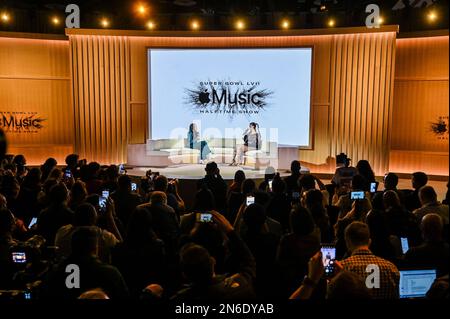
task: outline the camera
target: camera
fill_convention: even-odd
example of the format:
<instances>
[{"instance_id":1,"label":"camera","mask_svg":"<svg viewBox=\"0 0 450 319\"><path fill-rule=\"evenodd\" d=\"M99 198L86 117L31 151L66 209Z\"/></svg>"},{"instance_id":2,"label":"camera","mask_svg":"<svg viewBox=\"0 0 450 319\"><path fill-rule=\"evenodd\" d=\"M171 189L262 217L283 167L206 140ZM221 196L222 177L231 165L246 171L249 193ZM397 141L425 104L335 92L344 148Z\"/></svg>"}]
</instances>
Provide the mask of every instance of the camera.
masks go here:
<instances>
[{"instance_id":1,"label":"camera","mask_svg":"<svg viewBox=\"0 0 450 319\"><path fill-rule=\"evenodd\" d=\"M18 264L26 264L27 262L26 252L24 251L14 251L16 252L12 252L11 255L13 263Z\"/></svg>"},{"instance_id":2,"label":"camera","mask_svg":"<svg viewBox=\"0 0 450 319\"><path fill-rule=\"evenodd\" d=\"M365 198L365 194L364 191L352 191L350 194L350 199L353 200L361 200Z\"/></svg>"},{"instance_id":3,"label":"camera","mask_svg":"<svg viewBox=\"0 0 450 319\"><path fill-rule=\"evenodd\" d=\"M343 165L347 167L351 164L350 163L351 159L344 153L340 153L340 154L336 156L336 166Z\"/></svg>"},{"instance_id":4,"label":"camera","mask_svg":"<svg viewBox=\"0 0 450 319\"><path fill-rule=\"evenodd\" d=\"M212 216L212 214L208 213L198 213L197 216L197 222L205 223L209 223L213 221Z\"/></svg>"},{"instance_id":5,"label":"camera","mask_svg":"<svg viewBox=\"0 0 450 319\"><path fill-rule=\"evenodd\" d=\"M42 236L36 235L25 241L18 244L10 248L10 257L12 262L16 267L20 268L24 268L29 263L34 261L39 260L42 252L41 249L46 241Z\"/></svg>"}]
</instances>

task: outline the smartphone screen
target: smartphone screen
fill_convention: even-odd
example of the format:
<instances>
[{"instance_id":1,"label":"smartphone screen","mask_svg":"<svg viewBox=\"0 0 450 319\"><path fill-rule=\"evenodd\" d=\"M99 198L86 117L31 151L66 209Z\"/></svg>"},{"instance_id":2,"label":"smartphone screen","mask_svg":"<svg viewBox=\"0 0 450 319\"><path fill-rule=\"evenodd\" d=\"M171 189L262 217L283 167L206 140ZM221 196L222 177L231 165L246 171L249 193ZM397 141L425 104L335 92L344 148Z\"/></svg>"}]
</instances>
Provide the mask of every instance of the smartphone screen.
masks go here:
<instances>
[{"instance_id":1,"label":"smartphone screen","mask_svg":"<svg viewBox=\"0 0 450 319\"><path fill-rule=\"evenodd\" d=\"M255 202L255 198L252 196L247 196L246 201L246 206L248 206L254 203Z\"/></svg>"},{"instance_id":2,"label":"smartphone screen","mask_svg":"<svg viewBox=\"0 0 450 319\"><path fill-rule=\"evenodd\" d=\"M377 192L377 188L378 184L379 183L373 182L371 183L370 184L370 191L371 193L375 193Z\"/></svg>"},{"instance_id":3,"label":"smartphone screen","mask_svg":"<svg viewBox=\"0 0 450 319\"><path fill-rule=\"evenodd\" d=\"M70 170L66 170L64 174L65 177L68 178L72 178L72 174Z\"/></svg>"},{"instance_id":4,"label":"smartphone screen","mask_svg":"<svg viewBox=\"0 0 450 319\"><path fill-rule=\"evenodd\" d=\"M322 255L322 259L325 270L325 275L330 275L333 273L334 269L334 261L336 257L336 249L334 245L330 244L323 244L321 248Z\"/></svg>"},{"instance_id":5,"label":"smartphone screen","mask_svg":"<svg viewBox=\"0 0 450 319\"><path fill-rule=\"evenodd\" d=\"M197 216L197 221L200 222L205 223L209 223L213 221L212 218L212 214L208 213L198 213Z\"/></svg>"},{"instance_id":6,"label":"smartphone screen","mask_svg":"<svg viewBox=\"0 0 450 319\"><path fill-rule=\"evenodd\" d=\"M27 262L26 253L24 252L12 252L12 259L14 263L22 264Z\"/></svg>"},{"instance_id":7,"label":"smartphone screen","mask_svg":"<svg viewBox=\"0 0 450 319\"><path fill-rule=\"evenodd\" d=\"M133 182L131 184L131 189L132 191L136 191L137 189L137 184Z\"/></svg>"},{"instance_id":8,"label":"smartphone screen","mask_svg":"<svg viewBox=\"0 0 450 319\"><path fill-rule=\"evenodd\" d=\"M109 191L107 190L103 190L102 193L102 197L105 197L107 199L109 196Z\"/></svg>"},{"instance_id":9,"label":"smartphone screen","mask_svg":"<svg viewBox=\"0 0 450 319\"><path fill-rule=\"evenodd\" d=\"M365 196L364 191L353 191L352 193L351 191L351 195L350 199L353 200L360 200L365 198Z\"/></svg>"},{"instance_id":10,"label":"smartphone screen","mask_svg":"<svg viewBox=\"0 0 450 319\"><path fill-rule=\"evenodd\" d=\"M106 209L106 204L107 198L102 196L100 197L99 198L99 206L102 211L105 211Z\"/></svg>"},{"instance_id":11,"label":"smartphone screen","mask_svg":"<svg viewBox=\"0 0 450 319\"><path fill-rule=\"evenodd\" d=\"M269 180L268 183L269 191L272 191L273 180Z\"/></svg>"},{"instance_id":12,"label":"smartphone screen","mask_svg":"<svg viewBox=\"0 0 450 319\"><path fill-rule=\"evenodd\" d=\"M125 172L124 166L125 165L121 164L119 166L119 174L124 174Z\"/></svg>"},{"instance_id":13,"label":"smartphone screen","mask_svg":"<svg viewBox=\"0 0 450 319\"><path fill-rule=\"evenodd\" d=\"M34 225L37 223L37 217L33 217L29 225L28 226L29 229Z\"/></svg>"},{"instance_id":14,"label":"smartphone screen","mask_svg":"<svg viewBox=\"0 0 450 319\"><path fill-rule=\"evenodd\" d=\"M408 239L403 237L399 239L401 240L402 253L404 254L409 250L409 246Z\"/></svg>"}]
</instances>

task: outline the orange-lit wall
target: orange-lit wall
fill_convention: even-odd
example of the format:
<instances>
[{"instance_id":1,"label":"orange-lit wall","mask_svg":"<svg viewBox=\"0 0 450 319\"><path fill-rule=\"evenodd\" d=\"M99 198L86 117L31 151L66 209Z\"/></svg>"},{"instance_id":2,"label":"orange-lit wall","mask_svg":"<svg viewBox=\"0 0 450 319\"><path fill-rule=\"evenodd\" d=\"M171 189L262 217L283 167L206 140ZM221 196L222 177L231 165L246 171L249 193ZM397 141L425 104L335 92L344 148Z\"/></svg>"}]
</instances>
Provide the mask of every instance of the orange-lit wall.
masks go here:
<instances>
[{"instance_id":1,"label":"orange-lit wall","mask_svg":"<svg viewBox=\"0 0 450 319\"><path fill-rule=\"evenodd\" d=\"M429 174L444 175L449 175L449 133L441 135L434 134L431 129L431 123L436 122L443 117L448 129L449 104L449 36L438 36L438 37L397 39L397 51L394 94L392 137L390 156L390 170L397 172L409 172L421 170Z\"/></svg>"},{"instance_id":2,"label":"orange-lit wall","mask_svg":"<svg viewBox=\"0 0 450 319\"><path fill-rule=\"evenodd\" d=\"M70 86L69 41L0 37L0 117L2 112L37 112L37 116L44 118L43 127L37 133L17 132L6 132L9 144L8 152L14 154L20 153L25 155L29 164L41 164L49 156L55 157L60 164L64 163L65 155L73 151L74 132L73 127L73 112L70 97L71 93Z\"/></svg>"}]
</instances>

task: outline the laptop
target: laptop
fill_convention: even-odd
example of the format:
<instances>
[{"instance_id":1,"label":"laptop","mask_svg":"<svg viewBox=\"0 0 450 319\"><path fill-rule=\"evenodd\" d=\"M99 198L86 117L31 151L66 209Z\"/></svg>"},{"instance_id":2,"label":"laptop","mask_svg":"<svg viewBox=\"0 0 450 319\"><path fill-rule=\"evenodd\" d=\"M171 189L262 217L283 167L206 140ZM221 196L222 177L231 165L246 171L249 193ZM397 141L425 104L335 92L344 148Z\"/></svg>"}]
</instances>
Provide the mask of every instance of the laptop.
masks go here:
<instances>
[{"instance_id":1,"label":"laptop","mask_svg":"<svg viewBox=\"0 0 450 319\"><path fill-rule=\"evenodd\" d=\"M400 298L425 298L428 291L436 278L436 269L423 269L421 270L400 270L400 277L399 292Z\"/></svg>"}]
</instances>

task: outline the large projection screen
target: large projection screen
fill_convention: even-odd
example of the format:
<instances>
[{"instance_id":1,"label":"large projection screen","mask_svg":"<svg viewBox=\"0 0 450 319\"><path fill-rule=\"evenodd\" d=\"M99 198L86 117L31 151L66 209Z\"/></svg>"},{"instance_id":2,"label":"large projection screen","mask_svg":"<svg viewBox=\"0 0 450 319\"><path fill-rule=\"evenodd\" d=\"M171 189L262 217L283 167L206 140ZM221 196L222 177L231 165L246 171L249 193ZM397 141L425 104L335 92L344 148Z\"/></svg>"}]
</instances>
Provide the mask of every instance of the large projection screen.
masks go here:
<instances>
[{"instance_id":1,"label":"large projection screen","mask_svg":"<svg viewBox=\"0 0 450 319\"><path fill-rule=\"evenodd\" d=\"M302 48L203 49L184 48L180 49L148 49L149 138L154 140L185 137L190 123L196 123L202 139L226 137L227 138L240 138L250 122L258 123L262 138L271 141L277 142L279 146L310 148L312 142L310 137L312 53L312 47Z\"/></svg>"}]
</instances>

